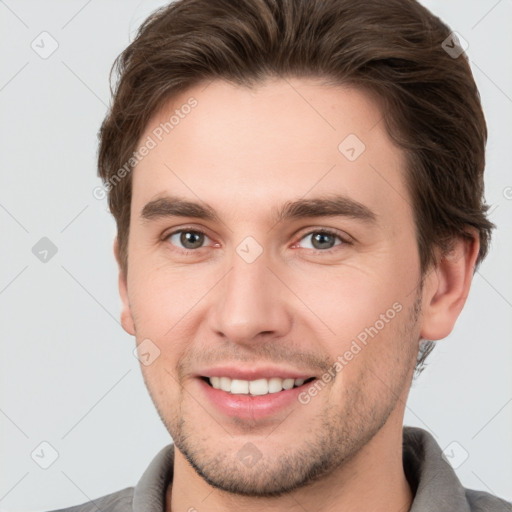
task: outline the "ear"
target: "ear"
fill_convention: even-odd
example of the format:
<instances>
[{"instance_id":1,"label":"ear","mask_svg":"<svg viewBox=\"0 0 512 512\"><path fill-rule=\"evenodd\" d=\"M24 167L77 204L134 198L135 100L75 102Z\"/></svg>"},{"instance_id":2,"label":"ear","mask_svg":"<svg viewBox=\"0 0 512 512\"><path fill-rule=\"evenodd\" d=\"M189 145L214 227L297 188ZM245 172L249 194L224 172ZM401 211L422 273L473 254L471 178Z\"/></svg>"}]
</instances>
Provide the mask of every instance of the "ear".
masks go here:
<instances>
[{"instance_id":1,"label":"ear","mask_svg":"<svg viewBox=\"0 0 512 512\"><path fill-rule=\"evenodd\" d=\"M475 230L468 230L469 237L461 237L456 240L450 252L439 257L436 267L426 276L423 297L423 318L421 332L421 338L429 340L439 340L449 335L466 301L472 280L479 251L479 233Z\"/></svg>"},{"instance_id":2,"label":"ear","mask_svg":"<svg viewBox=\"0 0 512 512\"><path fill-rule=\"evenodd\" d=\"M116 237L114 241L114 246L113 248L115 257L118 265L119 271L118 284L120 297L122 302L121 319L121 324L124 330L129 334L135 336L135 327L128 296L127 283L127 276L122 267L119 252L119 247L118 238Z\"/></svg>"}]
</instances>

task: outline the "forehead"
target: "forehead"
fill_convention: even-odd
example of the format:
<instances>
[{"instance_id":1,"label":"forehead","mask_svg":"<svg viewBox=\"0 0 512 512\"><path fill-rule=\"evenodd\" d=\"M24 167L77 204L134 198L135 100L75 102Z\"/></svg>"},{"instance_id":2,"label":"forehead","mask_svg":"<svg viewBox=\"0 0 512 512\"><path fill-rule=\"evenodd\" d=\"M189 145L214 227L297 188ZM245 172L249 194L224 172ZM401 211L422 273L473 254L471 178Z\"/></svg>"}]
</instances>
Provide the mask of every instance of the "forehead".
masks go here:
<instances>
[{"instance_id":1,"label":"forehead","mask_svg":"<svg viewBox=\"0 0 512 512\"><path fill-rule=\"evenodd\" d=\"M249 216L258 211L273 210L287 200L333 193L342 194L369 206L381 214L410 214L411 209L403 179L405 165L402 151L393 144L385 129L379 104L366 93L354 88L322 85L318 80L292 79L278 79L251 89L221 81L197 85L176 96L155 114L147 126L138 146L152 146L134 169L132 206L138 214L147 202L165 194L204 201L215 208Z\"/></svg>"}]
</instances>

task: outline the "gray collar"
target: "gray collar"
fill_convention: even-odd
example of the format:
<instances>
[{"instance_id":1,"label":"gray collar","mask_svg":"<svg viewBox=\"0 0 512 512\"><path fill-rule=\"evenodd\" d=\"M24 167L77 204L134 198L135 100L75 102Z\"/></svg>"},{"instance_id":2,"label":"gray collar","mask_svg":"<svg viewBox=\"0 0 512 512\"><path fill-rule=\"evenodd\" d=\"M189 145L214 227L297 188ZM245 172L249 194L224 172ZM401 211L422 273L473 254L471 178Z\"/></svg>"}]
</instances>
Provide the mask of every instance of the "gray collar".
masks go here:
<instances>
[{"instance_id":1,"label":"gray collar","mask_svg":"<svg viewBox=\"0 0 512 512\"><path fill-rule=\"evenodd\" d=\"M420 428L404 426L403 431L403 462L405 475L415 496L409 512L437 511L441 510L463 512L470 512L471 510L465 496L465 490L450 464L445 460L441 448L430 433Z\"/></svg>"}]
</instances>

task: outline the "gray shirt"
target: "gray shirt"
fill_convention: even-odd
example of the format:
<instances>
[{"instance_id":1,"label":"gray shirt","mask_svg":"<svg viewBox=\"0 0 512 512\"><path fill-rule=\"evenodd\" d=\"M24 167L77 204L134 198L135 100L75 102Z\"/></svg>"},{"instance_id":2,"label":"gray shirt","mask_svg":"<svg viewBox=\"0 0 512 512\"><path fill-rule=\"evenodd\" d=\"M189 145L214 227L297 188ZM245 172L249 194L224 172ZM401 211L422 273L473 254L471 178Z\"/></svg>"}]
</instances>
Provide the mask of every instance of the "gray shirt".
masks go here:
<instances>
[{"instance_id":1,"label":"gray shirt","mask_svg":"<svg viewBox=\"0 0 512 512\"><path fill-rule=\"evenodd\" d=\"M445 460L441 449L431 434L421 428L404 426L403 431L403 459L404 471L413 493L414 497L410 512L512 512L512 504L486 492L466 489L461 484L450 464ZM173 476L174 446L170 444L160 451L152 461L135 487L130 487L83 504L54 512L140 512L164 512L166 490Z\"/></svg>"}]
</instances>

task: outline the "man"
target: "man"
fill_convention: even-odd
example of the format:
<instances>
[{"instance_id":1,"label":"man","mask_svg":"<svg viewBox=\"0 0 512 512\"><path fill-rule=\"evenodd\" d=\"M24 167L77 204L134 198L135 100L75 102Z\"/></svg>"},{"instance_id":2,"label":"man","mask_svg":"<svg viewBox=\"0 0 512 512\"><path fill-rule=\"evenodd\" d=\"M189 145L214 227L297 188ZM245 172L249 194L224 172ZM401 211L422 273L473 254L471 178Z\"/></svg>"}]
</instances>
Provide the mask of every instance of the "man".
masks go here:
<instances>
[{"instance_id":1,"label":"man","mask_svg":"<svg viewBox=\"0 0 512 512\"><path fill-rule=\"evenodd\" d=\"M156 12L141 27L137 37L116 62L119 75L112 107L100 130L99 169L119 231L114 247L118 263L123 328L136 338L145 382L173 443L159 453L136 486L67 510L137 511L252 510L511 511L511 504L488 493L464 489L432 436L422 429L403 426L404 409L414 372L420 370L433 342L449 335L464 305L475 269L487 253L491 230L482 193L486 128L478 94L468 63L450 29L423 7L410 0L358 2L354 0L180 0Z\"/></svg>"}]
</instances>

